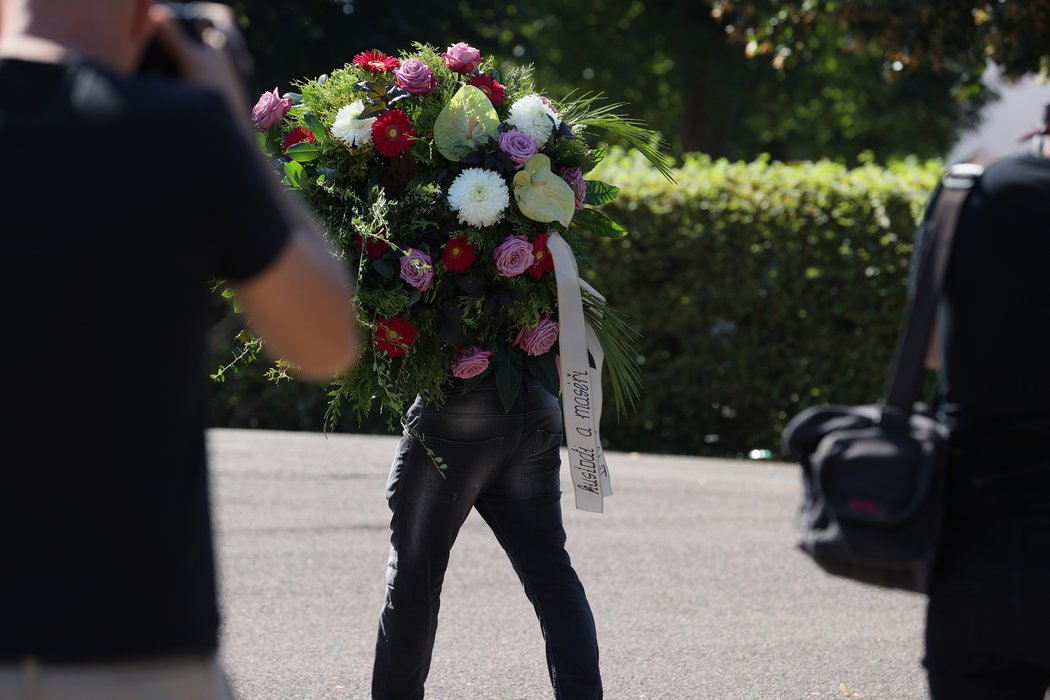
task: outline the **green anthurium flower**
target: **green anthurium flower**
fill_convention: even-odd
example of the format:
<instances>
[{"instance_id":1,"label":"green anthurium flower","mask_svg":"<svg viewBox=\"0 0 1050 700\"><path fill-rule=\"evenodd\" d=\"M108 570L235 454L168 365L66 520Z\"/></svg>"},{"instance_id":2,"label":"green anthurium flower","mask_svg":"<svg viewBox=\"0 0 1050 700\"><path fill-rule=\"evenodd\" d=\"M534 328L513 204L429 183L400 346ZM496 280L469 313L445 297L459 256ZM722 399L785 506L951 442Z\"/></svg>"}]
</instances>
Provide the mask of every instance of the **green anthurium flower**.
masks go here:
<instances>
[{"instance_id":1,"label":"green anthurium flower","mask_svg":"<svg viewBox=\"0 0 1050 700\"><path fill-rule=\"evenodd\" d=\"M438 150L445 158L454 162L458 162L479 145L486 143L492 138L498 138L498 130L499 118L492 104L483 91L471 85L464 85L441 111L434 124L434 141Z\"/></svg>"},{"instance_id":2,"label":"green anthurium flower","mask_svg":"<svg viewBox=\"0 0 1050 700\"><path fill-rule=\"evenodd\" d=\"M549 157L543 154L538 154L526 161L522 170L515 175L513 182L515 200L520 211L528 218L541 223L556 221L568 227L575 211L575 194L571 187L562 178L551 171L551 162Z\"/></svg>"}]
</instances>

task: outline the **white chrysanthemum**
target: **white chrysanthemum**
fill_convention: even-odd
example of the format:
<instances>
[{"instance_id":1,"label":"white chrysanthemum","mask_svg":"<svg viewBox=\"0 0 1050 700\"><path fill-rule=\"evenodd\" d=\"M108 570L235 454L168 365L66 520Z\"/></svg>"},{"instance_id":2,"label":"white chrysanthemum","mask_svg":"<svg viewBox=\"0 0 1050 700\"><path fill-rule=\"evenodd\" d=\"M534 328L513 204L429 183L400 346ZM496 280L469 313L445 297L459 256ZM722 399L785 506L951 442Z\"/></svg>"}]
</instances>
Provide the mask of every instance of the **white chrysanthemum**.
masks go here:
<instances>
[{"instance_id":1,"label":"white chrysanthemum","mask_svg":"<svg viewBox=\"0 0 1050 700\"><path fill-rule=\"evenodd\" d=\"M448 191L448 199L452 209L458 213L459 221L473 227L484 227L493 225L500 220L503 211L509 206L510 196L508 188L503 178L496 172L479 168L470 168L463 171L453 182Z\"/></svg>"},{"instance_id":2,"label":"white chrysanthemum","mask_svg":"<svg viewBox=\"0 0 1050 700\"><path fill-rule=\"evenodd\" d=\"M548 141L554 128L561 125L561 121L556 112L540 95L532 94L519 99L511 107L508 122L518 130L526 134L540 147Z\"/></svg>"},{"instance_id":3,"label":"white chrysanthemum","mask_svg":"<svg viewBox=\"0 0 1050 700\"><path fill-rule=\"evenodd\" d=\"M331 130L333 135L351 146L371 144L371 127L376 118L360 119L358 117L364 109L364 101L358 100L339 109L336 114L335 120L332 125Z\"/></svg>"}]
</instances>

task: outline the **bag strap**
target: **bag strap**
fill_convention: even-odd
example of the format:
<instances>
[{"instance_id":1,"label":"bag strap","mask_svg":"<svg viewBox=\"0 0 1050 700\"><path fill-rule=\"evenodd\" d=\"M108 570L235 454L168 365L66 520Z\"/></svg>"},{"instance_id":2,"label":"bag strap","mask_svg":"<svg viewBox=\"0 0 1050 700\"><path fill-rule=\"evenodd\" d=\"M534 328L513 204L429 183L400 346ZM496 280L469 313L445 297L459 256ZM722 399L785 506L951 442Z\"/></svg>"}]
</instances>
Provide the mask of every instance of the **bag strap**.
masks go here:
<instances>
[{"instance_id":1,"label":"bag strap","mask_svg":"<svg viewBox=\"0 0 1050 700\"><path fill-rule=\"evenodd\" d=\"M895 362L883 404L910 415L922 388L924 362L943 284L961 208L972 188L983 174L985 166L975 163L964 163L953 165L943 179L917 260L919 267L914 296L910 303L905 324L900 335Z\"/></svg>"}]
</instances>

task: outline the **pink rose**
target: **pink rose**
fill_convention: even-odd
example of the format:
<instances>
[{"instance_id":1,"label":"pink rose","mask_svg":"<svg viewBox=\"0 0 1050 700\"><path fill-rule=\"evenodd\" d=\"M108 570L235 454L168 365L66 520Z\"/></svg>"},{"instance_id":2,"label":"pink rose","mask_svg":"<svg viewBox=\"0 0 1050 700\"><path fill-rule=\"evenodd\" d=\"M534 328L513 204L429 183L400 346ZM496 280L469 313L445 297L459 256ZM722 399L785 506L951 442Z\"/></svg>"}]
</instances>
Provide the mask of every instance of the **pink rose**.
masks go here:
<instances>
[{"instance_id":1,"label":"pink rose","mask_svg":"<svg viewBox=\"0 0 1050 700\"><path fill-rule=\"evenodd\" d=\"M256 128L264 131L283 120L290 110L294 101L290 98L281 99L276 86L272 92L264 92L252 111L252 119Z\"/></svg>"},{"instance_id":2,"label":"pink rose","mask_svg":"<svg viewBox=\"0 0 1050 700\"><path fill-rule=\"evenodd\" d=\"M478 49L474 48L463 42L460 42L448 47L447 51L441 55L447 67L454 72L463 73L470 73L477 69L481 62L481 55Z\"/></svg>"},{"instance_id":3,"label":"pink rose","mask_svg":"<svg viewBox=\"0 0 1050 700\"><path fill-rule=\"evenodd\" d=\"M510 129L499 136L499 148L508 155L515 164L516 169L521 169L528 160L538 153L538 148L529 136L515 129Z\"/></svg>"},{"instance_id":4,"label":"pink rose","mask_svg":"<svg viewBox=\"0 0 1050 700\"><path fill-rule=\"evenodd\" d=\"M452 365L452 375L461 379L468 379L478 375L485 371L489 366L489 358L493 353L490 351L486 351L477 346L469 346L462 349L460 355Z\"/></svg>"},{"instance_id":5,"label":"pink rose","mask_svg":"<svg viewBox=\"0 0 1050 700\"><path fill-rule=\"evenodd\" d=\"M510 235L494 250L494 258L497 270L501 276L512 277L520 274L528 269L534 262L533 246L525 235Z\"/></svg>"},{"instance_id":6,"label":"pink rose","mask_svg":"<svg viewBox=\"0 0 1050 700\"><path fill-rule=\"evenodd\" d=\"M418 250L411 249L400 259L400 278L413 287L421 291L426 291L430 286L433 278L434 270L430 256Z\"/></svg>"},{"instance_id":7,"label":"pink rose","mask_svg":"<svg viewBox=\"0 0 1050 700\"><path fill-rule=\"evenodd\" d=\"M513 344L532 356L539 356L548 352L558 339L559 331L558 324L545 316L539 323L535 329L521 328Z\"/></svg>"},{"instance_id":8,"label":"pink rose","mask_svg":"<svg viewBox=\"0 0 1050 700\"><path fill-rule=\"evenodd\" d=\"M436 85L436 80L430 67L421 60L412 58L405 61L395 72L397 85L408 92L414 95L426 94L432 91Z\"/></svg>"}]
</instances>

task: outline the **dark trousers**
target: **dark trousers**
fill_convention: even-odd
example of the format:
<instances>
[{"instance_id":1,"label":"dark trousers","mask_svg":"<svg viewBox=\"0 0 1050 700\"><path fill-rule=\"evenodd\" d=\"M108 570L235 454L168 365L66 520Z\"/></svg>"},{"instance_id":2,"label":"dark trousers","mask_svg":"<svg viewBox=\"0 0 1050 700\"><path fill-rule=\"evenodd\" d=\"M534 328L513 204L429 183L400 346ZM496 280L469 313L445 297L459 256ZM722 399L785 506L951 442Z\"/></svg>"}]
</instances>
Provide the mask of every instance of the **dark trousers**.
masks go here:
<instances>
[{"instance_id":1,"label":"dark trousers","mask_svg":"<svg viewBox=\"0 0 1050 700\"><path fill-rule=\"evenodd\" d=\"M1050 689L1050 516L1001 513L972 513L949 519L938 568L935 573L927 614L925 666L932 700L1043 700Z\"/></svg>"},{"instance_id":2,"label":"dark trousers","mask_svg":"<svg viewBox=\"0 0 1050 700\"><path fill-rule=\"evenodd\" d=\"M420 700L423 696L437 628L440 594L451 548L471 508L476 508L504 548L537 614L545 643L551 682L557 700L596 700L602 697L595 624L585 593L565 549L566 535L562 523L560 485L560 448L563 430L559 406L555 398L541 388L529 387L509 413L505 413L493 386L482 386L467 394L451 396L439 411L417 402L409 412L409 422L447 466L440 472L419 442L406 433L399 443L387 486L387 498L393 514L386 594L379 627L372 685L373 700Z\"/></svg>"}]
</instances>

